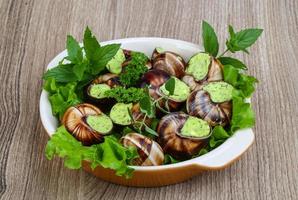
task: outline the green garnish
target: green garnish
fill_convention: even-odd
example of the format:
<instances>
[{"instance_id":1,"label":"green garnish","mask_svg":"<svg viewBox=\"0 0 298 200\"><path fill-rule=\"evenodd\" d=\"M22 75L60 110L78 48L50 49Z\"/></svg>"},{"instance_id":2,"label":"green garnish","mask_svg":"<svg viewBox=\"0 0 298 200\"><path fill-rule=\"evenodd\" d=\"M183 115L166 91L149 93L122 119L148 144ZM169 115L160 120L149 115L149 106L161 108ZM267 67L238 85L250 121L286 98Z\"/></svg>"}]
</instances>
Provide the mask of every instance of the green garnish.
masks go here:
<instances>
[{"instance_id":1,"label":"green garnish","mask_svg":"<svg viewBox=\"0 0 298 200\"><path fill-rule=\"evenodd\" d=\"M208 92L210 96L212 101L216 103L222 103L220 102L230 101L232 98L232 92L234 88L233 87L233 86L225 82L221 81L219 82L211 82L204 86L203 89L204 90Z\"/></svg>"},{"instance_id":2,"label":"green garnish","mask_svg":"<svg viewBox=\"0 0 298 200\"><path fill-rule=\"evenodd\" d=\"M113 124L110 118L107 116L103 114L101 115L91 115L86 118L86 121L89 126L96 131L102 134L104 134L109 133L112 129L113 128Z\"/></svg>"},{"instance_id":3,"label":"green garnish","mask_svg":"<svg viewBox=\"0 0 298 200\"><path fill-rule=\"evenodd\" d=\"M204 137L208 136L210 133L210 127L207 122L203 120L196 117L191 116L190 115L184 124L181 130L181 135L191 137L197 138Z\"/></svg>"},{"instance_id":4,"label":"green garnish","mask_svg":"<svg viewBox=\"0 0 298 200\"><path fill-rule=\"evenodd\" d=\"M82 88L98 75L105 67L109 61L113 58L120 47L120 44L113 44L102 46L101 47L97 40L92 34L88 26L85 31L83 41L84 47L80 47L79 43L71 36L67 36L66 49L67 47L68 56L61 61L57 67L50 69L42 76L45 81L44 88L49 94L49 99L52 106L52 110L53 114L61 118L67 108L73 105L80 103L82 98ZM64 59L68 60L69 64L63 64ZM84 58L83 54L83 49L86 54Z\"/></svg>"},{"instance_id":5,"label":"green garnish","mask_svg":"<svg viewBox=\"0 0 298 200\"><path fill-rule=\"evenodd\" d=\"M255 90L255 84L259 81L254 77L241 73L241 70L247 70L246 65L240 60L230 57L223 57L224 54L229 51L233 53L237 51L242 51L248 53L247 48L254 44L263 31L264 30L255 28L251 29L245 29L238 32L234 31L233 27L229 25L230 38L226 42L227 49L216 58L224 65L223 76L224 74L224 80L235 88L230 90L228 97L232 99L232 117L230 125L225 127L219 126L214 127L213 132L209 140L208 146L202 149L198 153L199 156L208 152L220 145L236 131L245 128L253 127L255 123L255 116L250 104L246 102L246 98L249 98ZM205 32L203 29L203 36L205 51L216 57L218 47L217 38L213 28L206 22L203 22L203 27L205 27ZM205 85L204 90L208 89Z\"/></svg>"},{"instance_id":6,"label":"green garnish","mask_svg":"<svg viewBox=\"0 0 298 200\"><path fill-rule=\"evenodd\" d=\"M165 95L172 99L179 101L185 101L189 95L190 93L190 88L182 81L175 77L173 77L170 79L164 84L160 87L161 92Z\"/></svg>"},{"instance_id":7,"label":"green garnish","mask_svg":"<svg viewBox=\"0 0 298 200\"><path fill-rule=\"evenodd\" d=\"M92 96L94 98L101 99L107 97L106 92L110 90L111 90L110 86L106 84L94 84L90 86L89 92L90 96Z\"/></svg>"},{"instance_id":8,"label":"green garnish","mask_svg":"<svg viewBox=\"0 0 298 200\"><path fill-rule=\"evenodd\" d=\"M127 87L131 87L136 86L139 80L144 73L148 71L148 69L146 66L147 60L148 62L148 58L145 54L138 52L132 52L132 55L130 63L124 68L124 72L119 76L120 80L121 83Z\"/></svg>"},{"instance_id":9,"label":"green garnish","mask_svg":"<svg viewBox=\"0 0 298 200\"><path fill-rule=\"evenodd\" d=\"M139 156L136 150L137 149L132 147L128 148L123 147L117 140L113 135L105 136L104 142L102 143L90 146L83 146L81 142L77 141L70 133L69 134L63 125L56 130L55 134L51 137L46 146L45 152L47 159L51 160L55 155L64 158L64 164L66 168L73 169L78 169L82 167L82 161L86 161L90 162L93 169L100 165L105 168L109 168L115 170L116 175L120 176L124 176L128 178L132 176L133 169L128 166L131 160Z\"/></svg>"},{"instance_id":10,"label":"green garnish","mask_svg":"<svg viewBox=\"0 0 298 200\"><path fill-rule=\"evenodd\" d=\"M140 101L145 95L144 89L132 87L128 88L127 89L119 86L120 87L113 88L105 92L105 96L109 98L113 98L116 99L117 102L127 103L136 102Z\"/></svg>"},{"instance_id":11,"label":"green garnish","mask_svg":"<svg viewBox=\"0 0 298 200\"><path fill-rule=\"evenodd\" d=\"M125 60L125 56L122 49L119 49L114 57L108 62L106 67L107 67L108 70L112 73L116 74L120 74L122 70L122 64Z\"/></svg>"}]
</instances>

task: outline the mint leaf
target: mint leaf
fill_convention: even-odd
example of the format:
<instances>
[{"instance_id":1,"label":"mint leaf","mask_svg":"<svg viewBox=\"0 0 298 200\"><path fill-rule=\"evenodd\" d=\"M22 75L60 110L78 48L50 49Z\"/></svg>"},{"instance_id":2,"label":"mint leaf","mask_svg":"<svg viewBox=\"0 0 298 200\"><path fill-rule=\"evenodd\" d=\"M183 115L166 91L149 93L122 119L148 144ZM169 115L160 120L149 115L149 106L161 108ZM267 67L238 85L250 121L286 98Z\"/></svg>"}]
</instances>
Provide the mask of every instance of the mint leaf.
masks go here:
<instances>
[{"instance_id":1,"label":"mint leaf","mask_svg":"<svg viewBox=\"0 0 298 200\"><path fill-rule=\"evenodd\" d=\"M61 64L63 65L58 65L58 66L49 70L43 75L43 79L45 79L45 80L50 78L54 78L57 82L65 83L70 82L77 81L78 78L77 77L74 73L73 70L73 64Z\"/></svg>"},{"instance_id":2,"label":"mint leaf","mask_svg":"<svg viewBox=\"0 0 298 200\"><path fill-rule=\"evenodd\" d=\"M158 136L158 133L154 130L149 127L145 124L144 123L145 131L150 134L156 136Z\"/></svg>"},{"instance_id":3,"label":"mint leaf","mask_svg":"<svg viewBox=\"0 0 298 200\"><path fill-rule=\"evenodd\" d=\"M81 62L83 63L75 64L73 67L73 73L77 76L78 80L82 80L84 75L84 73L87 67L88 66L86 62Z\"/></svg>"},{"instance_id":4,"label":"mint leaf","mask_svg":"<svg viewBox=\"0 0 298 200\"><path fill-rule=\"evenodd\" d=\"M139 103L140 103L140 108L141 112L145 113L149 118L153 118L155 116L155 112L154 108L153 103L151 100L151 98L148 93L146 96L141 99Z\"/></svg>"},{"instance_id":5,"label":"mint leaf","mask_svg":"<svg viewBox=\"0 0 298 200\"><path fill-rule=\"evenodd\" d=\"M240 69L247 70L247 68L245 64L239 60L235 58L229 57L219 57L218 60L224 65L231 65L236 68Z\"/></svg>"},{"instance_id":6,"label":"mint leaf","mask_svg":"<svg viewBox=\"0 0 298 200\"><path fill-rule=\"evenodd\" d=\"M232 26L230 24L228 27L229 33L231 38L235 37L235 32Z\"/></svg>"},{"instance_id":7,"label":"mint leaf","mask_svg":"<svg viewBox=\"0 0 298 200\"><path fill-rule=\"evenodd\" d=\"M91 30L90 31L89 27L86 27L84 34L83 45L84 43L84 48L86 55L87 59L92 60L94 60L94 54L100 47L100 45L95 36L93 36Z\"/></svg>"},{"instance_id":8,"label":"mint leaf","mask_svg":"<svg viewBox=\"0 0 298 200\"><path fill-rule=\"evenodd\" d=\"M203 33L202 34L204 47L205 51L209 53L215 57L217 56L219 48L218 40L215 32L213 28L205 21L203 21L202 26Z\"/></svg>"},{"instance_id":9,"label":"mint leaf","mask_svg":"<svg viewBox=\"0 0 298 200\"><path fill-rule=\"evenodd\" d=\"M115 56L120 47L120 44L111 44L103 46L95 51L93 55L91 72L92 72L93 75L95 75L99 73L103 70L105 69L105 67L110 60Z\"/></svg>"},{"instance_id":10,"label":"mint leaf","mask_svg":"<svg viewBox=\"0 0 298 200\"><path fill-rule=\"evenodd\" d=\"M173 95L175 90L175 79L174 78L170 78L165 84L165 89L169 92L169 96Z\"/></svg>"},{"instance_id":11,"label":"mint leaf","mask_svg":"<svg viewBox=\"0 0 298 200\"><path fill-rule=\"evenodd\" d=\"M83 53L81 48L79 44L72 36L68 35L67 38L66 46L68 55L66 58L68 60L72 62L73 63L78 63L82 61L83 57Z\"/></svg>"},{"instance_id":12,"label":"mint leaf","mask_svg":"<svg viewBox=\"0 0 298 200\"><path fill-rule=\"evenodd\" d=\"M239 51L243 51L247 53L249 52L246 49L256 42L256 41L263 31L262 29L253 28L251 29L245 29L231 35L231 33L230 32L231 37L230 40L227 41L226 44L228 48L231 52Z\"/></svg>"}]
</instances>

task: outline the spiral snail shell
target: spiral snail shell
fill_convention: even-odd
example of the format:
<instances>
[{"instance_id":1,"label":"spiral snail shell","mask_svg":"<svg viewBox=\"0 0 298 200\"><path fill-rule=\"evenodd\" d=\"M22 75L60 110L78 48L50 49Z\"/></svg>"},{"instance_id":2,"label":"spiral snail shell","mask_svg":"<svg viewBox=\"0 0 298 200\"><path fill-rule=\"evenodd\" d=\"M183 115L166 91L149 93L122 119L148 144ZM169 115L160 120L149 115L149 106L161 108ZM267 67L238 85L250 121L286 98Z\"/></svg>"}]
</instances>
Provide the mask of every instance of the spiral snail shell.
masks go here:
<instances>
[{"instance_id":1,"label":"spiral snail shell","mask_svg":"<svg viewBox=\"0 0 298 200\"><path fill-rule=\"evenodd\" d=\"M139 157L132 160L132 164L134 165L141 166L153 166L162 165L164 160L164 154L162 149L158 143L149 138L137 133L129 133L121 138L121 140L120 140L124 147L127 147L132 146L136 147L139 155Z\"/></svg>"},{"instance_id":2,"label":"spiral snail shell","mask_svg":"<svg viewBox=\"0 0 298 200\"><path fill-rule=\"evenodd\" d=\"M194 116L201 118L208 122L211 126L214 126L219 125L224 126L230 122L232 110L232 104L230 100L232 98L230 97L226 99L221 102L219 101L215 102L212 98L211 93L203 89L196 90L191 93L187 100L186 106L188 114ZM226 85L228 83L220 82L213 82L208 84L222 84ZM222 89L222 92L224 92L224 89Z\"/></svg>"},{"instance_id":3,"label":"spiral snail shell","mask_svg":"<svg viewBox=\"0 0 298 200\"><path fill-rule=\"evenodd\" d=\"M76 139L80 141L85 145L90 145L98 143L103 142L104 138L103 137L108 134L112 131L113 125L111 119L103 113L96 107L90 104L85 103L81 104L75 106L69 107L63 116L62 120L62 124L64 125L68 132L70 132Z\"/></svg>"},{"instance_id":4,"label":"spiral snail shell","mask_svg":"<svg viewBox=\"0 0 298 200\"><path fill-rule=\"evenodd\" d=\"M163 149L165 153L169 154L175 158L182 159L188 158L197 153L200 149L204 147L205 143L205 139L210 135L211 128L207 125L208 129L206 130L208 131L206 136L201 138L197 138L185 136L181 134L184 125L187 121L190 116L184 113L180 112L172 113L167 115L162 118L158 125L157 131L159 135L158 141Z\"/></svg>"},{"instance_id":5,"label":"spiral snail shell","mask_svg":"<svg viewBox=\"0 0 298 200\"><path fill-rule=\"evenodd\" d=\"M187 66L186 71L186 75L182 77L182 79L191 89L192 90L201 89L203 85L209 82L215 81L219 81L223 80L223 67L219 60L205 53L198 53L191 58Z\"/></svg>"},{"instance_id":6,"label":"spiral snail shell","mask_svg":"<svg viewBox=\"0 0 298 200\"><path fill-rule=\"evenodd\" d=\"M152 68L154 69L158 69L162 70L166 72L170 75L179 78L183 77L183 76L185 73L185 68L186 64L183 58L177 54L172 52L166 51L160 52L155 49L152 55Z\"/></svg>"}]
</instances>

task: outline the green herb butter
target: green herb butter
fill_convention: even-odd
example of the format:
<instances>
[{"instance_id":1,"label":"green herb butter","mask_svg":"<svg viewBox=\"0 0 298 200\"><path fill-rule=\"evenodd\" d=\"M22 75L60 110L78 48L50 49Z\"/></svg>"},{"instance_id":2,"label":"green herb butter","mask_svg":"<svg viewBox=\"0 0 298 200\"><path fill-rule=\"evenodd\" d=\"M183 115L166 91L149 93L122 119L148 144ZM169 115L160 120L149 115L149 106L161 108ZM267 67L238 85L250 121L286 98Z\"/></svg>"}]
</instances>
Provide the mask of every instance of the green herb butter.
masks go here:
<instances>
[{"instance_id":1,"label":"green herb butter","mask_svg":"<svg viewBox=\"0 0 298 200\"><path fill-rule=\"evenodd\" d=\"M111 89L110 86L109 86L106 84L93 84L95 85L91 85L89 92L89 95L95 98L100 99L107 97L105 93L107 91Z\"/></svg>"},{"instance_id":2,"label":"green herb butter","mask_svg":"<svg viewBox=\"0 0 298 200\"><path fill-rule=\"evenodd\" d=\"M122 49L119 49L114 57L108 62L106 68L107 66L107 68L111 73L120 74L122 70L122 64L125 60L125 56Z\"/></svg>"},{"instance_id":3,"label":"green herb butter","mask_svg":"<svg viewBox=\"0 0 298 200\"><path fill-rule=\"evenodd\" d=\"M162 53L166 51L161 47L156 47L156 51L159 53Z\"/></svg>"},{"instance_id":4,"label":"green herb butter","mask_svg":"<svg viewBox=\"0 0 298 200\"><path fill-rule=\"evenodd\" d=\"M186 70L186 73L192 75L195 79L195 80L199 81L205 78L208 73L209 67L211 60L210 55L206 53L198 53L191 58L188 64L188 66Z\"/></svg>"},{"instance_id":5,"label":"green herb butter","mask_svg":"<svg viewBox=\"0 0 298 200\"><path fill-rule=\"evenodd\" d=\"M110 117L114 123L121 125L130 125L131 123L131 119L130 115L128 111L128 109L131 110L133 105L131 104L133 103L128 104L120 103L116 103L112 108L110 112Z\"/></svg>"},{"instance_id":6,"label":"green herb butter","mask_svg":"<svg viewBox=\"0 0 298 200\"><path fill-rule=\"evenodd\" d=\"M233 98L232 97L233 86L225 82L221 81L222 82L212 82L203 87L203 91L204 90L209 93L210 96L212 101L216 103L220 103L222 102L229 101Z\"/></svg>"},{"instance_id":7,"label":"green herb butter","mask_svg":"<svg viewBox=\"0 0 298 200\"><path fill-rule=\"evenodd\" d=\"M113 124L110 118L107 116L103 114L101 115L91 115L86 118L86 121L89 126L96 131L100 133L107 133L111 131L113 127Z\"/></svg>"},{"instance_id":8,"label":"green herb butter","mask_svg":"<svg viewBox=\"0 0 298 200\"><path fill-rule=\"evenodd\" d=\"M210 127L207 122L201 119L191 116L189 116L182 128L181 130L181 134L184 136L193 137L199 137L197 138L208 136L210 133Z\"/></svg>"},{"instance_id":9,"label":"green herb butter","mask_svg":"<svg viewBox=\"0 0 298 200\"><path fill-rule=\"evenodd\" d=\"M183 82L177 78L176 77L172 77L175 79L175 85L174 94L170 96L170 98L179 101L185 101L188 97L190 93L190 88ZM163 84L160 88L160 90L163 94L168 95L169 95L169 91L166 90L165 84Z\"/></svg>"}]
</instances>

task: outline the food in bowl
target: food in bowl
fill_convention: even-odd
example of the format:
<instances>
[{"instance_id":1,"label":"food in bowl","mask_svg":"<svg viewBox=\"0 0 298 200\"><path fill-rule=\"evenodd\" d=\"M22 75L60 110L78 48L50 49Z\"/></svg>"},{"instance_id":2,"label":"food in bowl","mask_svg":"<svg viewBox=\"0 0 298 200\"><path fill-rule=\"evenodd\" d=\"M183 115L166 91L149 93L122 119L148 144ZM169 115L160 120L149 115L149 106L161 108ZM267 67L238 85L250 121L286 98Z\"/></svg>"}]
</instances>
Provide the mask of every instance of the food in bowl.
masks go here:
<instances>
[{"instance_id":1,"label":"food in bowl","mask_svg":"<svg viewBox=\"0 0 298 200\"><path fill-rule=\"evenodd\" d=\"M76 169L82 167L82 161L90 162L92 168L101 167L113 169L117 175L128 177L133 176L134 166L157 166L183 162L190 159L199 157L215 149L227 140L238 130L254 126L254 115L250 105L247 100L254 91L257 80L253 77L245 74L246 66L240 61L232 57L217 56L218 50L218 43L212 27L203 21L203 35L205 51L196 53L189 59L185 59L182 55L157 46L150 57L139 51L120 48L120 44L110 44L102 47L87 27L84 36L82 48L72 36L67 37L67 56L60 62L58 66L47 71L44 76L44 88L48 93L48 98L52 107L52 113L59 120L60 126L49 140L46 149L46 156L50 159L55 155L65 157L65 166L72 169ZM230 28L230 38L227 43L228 52L247 51L246 48L253 44L262 31L258 29L246 29L236 33Z\"/></svg>"}]
</instances>

